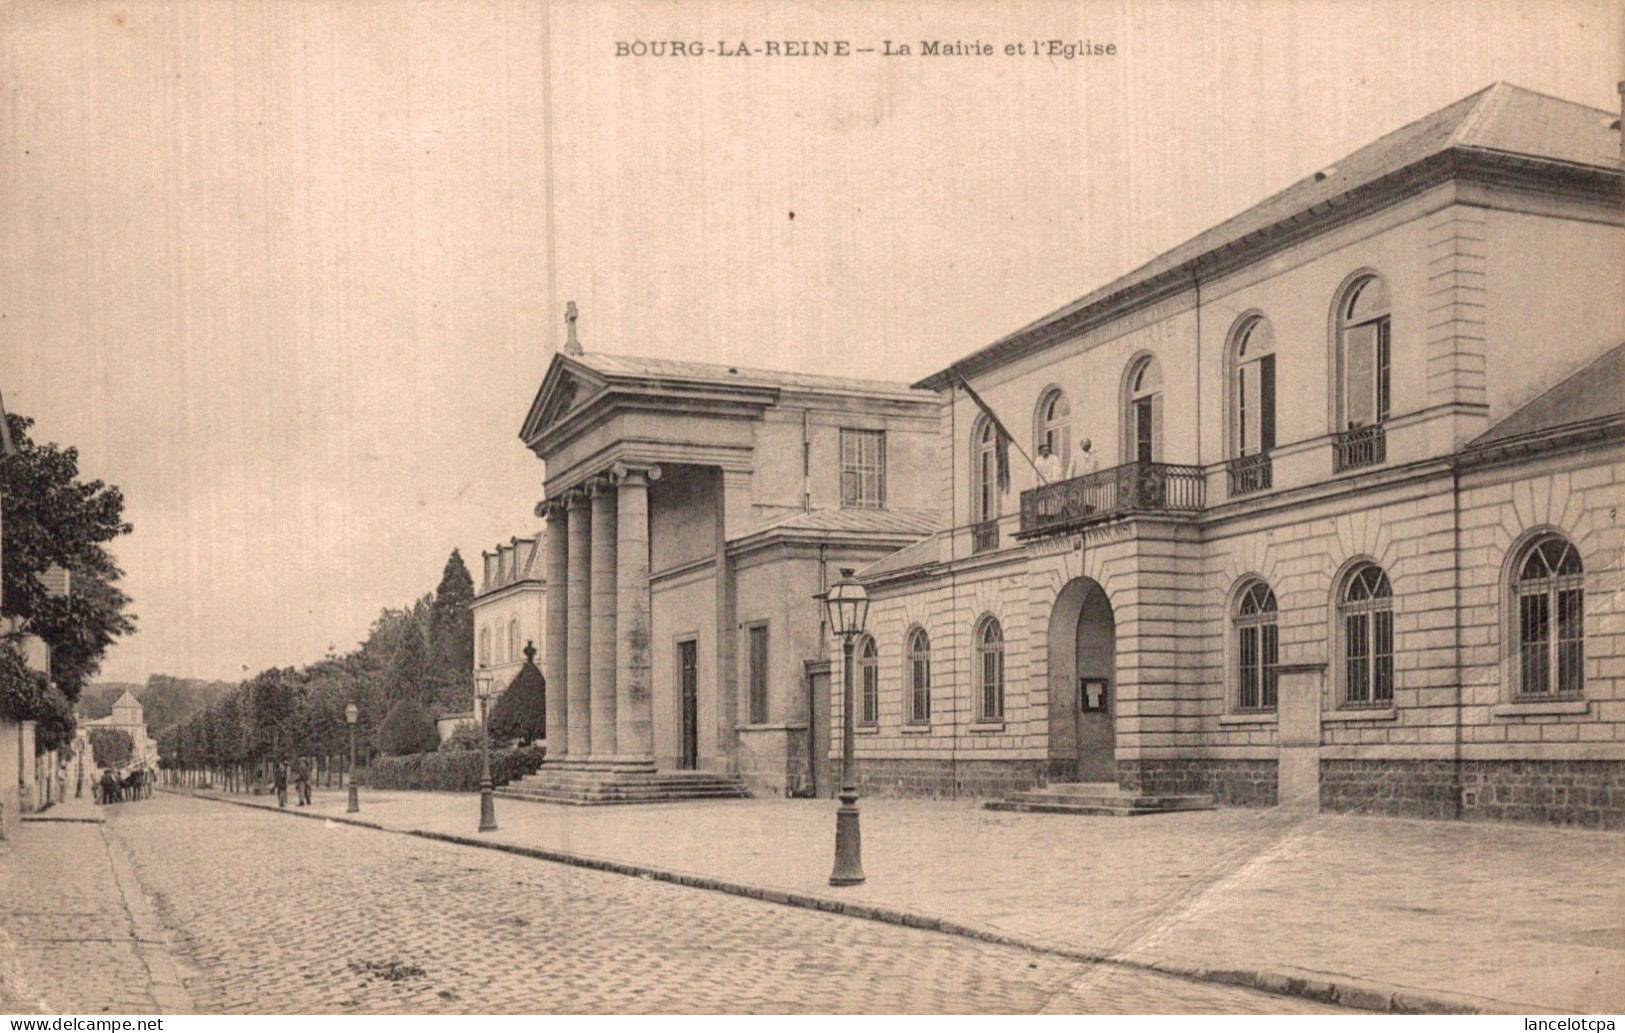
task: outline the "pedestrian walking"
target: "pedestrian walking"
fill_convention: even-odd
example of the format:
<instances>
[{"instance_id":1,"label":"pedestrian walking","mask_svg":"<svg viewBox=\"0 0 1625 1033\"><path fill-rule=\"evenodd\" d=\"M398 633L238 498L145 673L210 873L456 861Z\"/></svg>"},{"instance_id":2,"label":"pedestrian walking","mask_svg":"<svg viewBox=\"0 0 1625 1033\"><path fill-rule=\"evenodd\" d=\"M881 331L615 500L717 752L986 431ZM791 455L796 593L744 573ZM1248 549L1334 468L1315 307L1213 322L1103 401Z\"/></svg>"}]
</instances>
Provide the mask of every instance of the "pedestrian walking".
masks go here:
<instances>
[{"instance_id":1,"label":"pedestrian walking","mask_svg":"<svg viewBox=\"0 0 1625 1033\"><path fill-rule=\"evenodd\" d=\"M286 765L279 760L274 766L273 773L273 781L279 807L285 807L287 799L288 779L288 771Z\"/></svg>"},{"instance_id":2,"label":"pedestrian walking","mask_svg":"<svg viewBox=\"0 0 1625 1033\"><path fill-rule=\"evenodd\" d=\"M103 804L110 804L116 801L117 787L117 780L111 768L104 770L99 785L99 798L97 802Z\"/></svg>"},{"instance_id":3,"label":"pedestrian walking","mask_svg":"<svg viewBox=\"0 0 1625 1033\"><path fill-rule=\"evenodd\" d=\"M295 772L296 795L298 802L298 806L308 806L311 802L311 776L307 759L301 758L297 764Z\"/></svg>"}]
</instances>

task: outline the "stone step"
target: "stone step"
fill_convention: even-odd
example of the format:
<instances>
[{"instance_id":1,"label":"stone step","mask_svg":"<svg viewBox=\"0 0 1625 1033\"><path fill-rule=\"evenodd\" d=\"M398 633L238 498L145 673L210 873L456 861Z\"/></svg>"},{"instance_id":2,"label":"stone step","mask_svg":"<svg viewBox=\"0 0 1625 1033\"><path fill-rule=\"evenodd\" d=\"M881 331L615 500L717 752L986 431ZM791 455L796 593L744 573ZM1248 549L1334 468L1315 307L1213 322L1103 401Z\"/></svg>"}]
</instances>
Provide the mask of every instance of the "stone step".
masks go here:
<instances>
[{"instance_id":1,"label":"stone step","mask_svg":"<svg viewBox=\"0 0 1625 1033\"><path fill-rule=\"evenodd\" d=\"M1000 801L991 802L985 805L989 810L1043 813L1130 816L1134 815L1215 809L1212 797L1205 794L1168 794L1144 793L1125 790L1114 783L1055 783L1046 787L1012 795Z\"/></svg>"},{"instance_id":2,"label":"stone step","mask_svg":"<svg viewBox=\"0 0 1625 1033\"><path fill-rule=\"evenodd\" d=\"M739 776L718 772L684 771L639 772L544 768L497 791L497 795L509 799L573 805L592 805L658 803L691 800L748 798L749 793Z\"/></svg>"}]
</instances>

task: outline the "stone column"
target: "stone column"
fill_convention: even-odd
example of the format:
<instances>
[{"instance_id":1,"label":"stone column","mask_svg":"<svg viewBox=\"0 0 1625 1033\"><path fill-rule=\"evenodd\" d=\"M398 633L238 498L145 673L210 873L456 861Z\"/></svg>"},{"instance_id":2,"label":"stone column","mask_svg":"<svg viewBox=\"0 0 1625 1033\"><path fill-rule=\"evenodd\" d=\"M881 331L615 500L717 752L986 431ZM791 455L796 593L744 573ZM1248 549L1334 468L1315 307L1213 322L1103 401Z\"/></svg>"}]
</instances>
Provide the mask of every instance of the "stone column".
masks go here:
<instances>
[{"instance_id":1,"label":"stone column","mask_svg":"<svg viewBox=\"0 0 1625 1033\"><path fill-rule=\"evenodd\" d=\"M579 760L587 756L591 740L590 633L589 567L590 551L590 530L587 495L580 489L570 492L567 500L566 643L566 720L571 759Z\"/></svg>"},{"instance_id":2,"label":"stone column","mask_svg":"<svg viewBox=\"0 0 1625 1033\"><path fill-rule=\"evenodd\" d=\"M659 466L645 470L617 465L617 623L619 634L616 667L617 709L617 741L621 760L627 765L654 767L652 715L649 528L648 484L660 475Z\"/></svg>"},{"instance_id":3,"label":"stone column","mask_svg":"<svg viewBox=\"0 0 1625 1033\"><path fill-rule=\"evenodd\" d=\"M568 556L567 519L565 507L558 500L544 503L546 520L545 543L545 574L546 580L544 650L543 666L546 683L546 723L549 760L563 760L571 756L568 720L567 607Z\"/></svg>"},{"instance_id":4,"label":"stone column","mask_svg":"<svg viewBox=\"0 0 1625 1033\"><path fill-rule=\"evenodd\" d=\"M617 538L616 488L605 478L593 481L591 492L591 556L590 585L592 629L590 638L591 728L591 757L609 761L617 752L616 702L617 602Z\"/></svg>"}]
</instances>

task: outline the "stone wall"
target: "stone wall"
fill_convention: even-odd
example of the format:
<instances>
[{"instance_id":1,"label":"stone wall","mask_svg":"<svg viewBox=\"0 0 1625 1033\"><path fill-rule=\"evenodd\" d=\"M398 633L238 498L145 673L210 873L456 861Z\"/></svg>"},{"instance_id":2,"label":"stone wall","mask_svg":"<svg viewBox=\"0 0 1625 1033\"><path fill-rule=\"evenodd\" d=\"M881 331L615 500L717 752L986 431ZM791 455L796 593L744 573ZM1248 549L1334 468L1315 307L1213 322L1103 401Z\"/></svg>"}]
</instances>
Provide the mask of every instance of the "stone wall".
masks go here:
<instances>
[{"instance_id":1,"label":"stone wall","mask_svg":"<svg viewBox=\"0 0 1625 1033\"><path fill-rule=\"evenodd\" d=\"M1625 829L1625 762L1540 760L1478 761L1408 760L1323 760L1321 798L1323 810L1408 817L1571 824L1596 828Z\"/></svg>"},{"instance_id":2,"label":"stone wall","mask_svg":"<svg viewBox=\"0 0 1625 1033\"><path fill-rule=\"evenodd\" d=\"M1271 807L1276 805L1278 792L1277 763L1272 760L1160 759L1118 761L1119 783L1125 788L1148 793L1175 794L1210 794L1220 806L1249 807Z\"/></svg>"},{"instance_id":3,"label":"stone wall","mask_svg":"<svg viewBox=\"0 0 1625 1033\"><path fill-rule=\"evenodd\" d=\"M860 793L867 797L984 798L995 799L1046 784L1047 760L954 760L943 758L860 758L857 764L857 776Z\"/></svg>"}]
</instances>

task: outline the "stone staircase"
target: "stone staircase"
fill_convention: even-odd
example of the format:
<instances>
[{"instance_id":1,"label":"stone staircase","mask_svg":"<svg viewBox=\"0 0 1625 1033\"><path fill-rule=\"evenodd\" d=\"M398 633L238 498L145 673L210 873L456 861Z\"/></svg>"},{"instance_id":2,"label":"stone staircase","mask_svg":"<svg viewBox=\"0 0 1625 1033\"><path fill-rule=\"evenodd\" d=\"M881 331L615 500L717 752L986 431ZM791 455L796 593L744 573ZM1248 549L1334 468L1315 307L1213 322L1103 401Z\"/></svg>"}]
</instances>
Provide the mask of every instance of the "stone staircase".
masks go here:
<instances>
[{"instance_id":1,"label":"stone staircase","mask_svg":"<svg viewBox=\"0 0 1625 1033\"><path fill-rule=\"evenodd\" d=\"M498 790L494 795L508 799L585 806L619 804L640 804L711 799L740 799L750 795L738 775L703 771L625 771L572 768L544 768Z\"/></svg>"},{"instance_id":2,"label":"stone staircase","mask_svg":"<svg viewBox=\"0 0 1625 1033\"><path fill-rule=\"evenodd\" d=\"M984 805L990 810L1066 814L1123 816L1214 809L1213 797L1203 794L1151 794L1126 790L1112 782L1095 783L1053 783L1046 787L1016 794Z\"/></svg>"}]
</instances>

